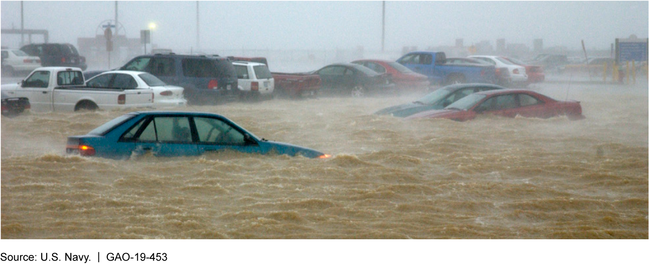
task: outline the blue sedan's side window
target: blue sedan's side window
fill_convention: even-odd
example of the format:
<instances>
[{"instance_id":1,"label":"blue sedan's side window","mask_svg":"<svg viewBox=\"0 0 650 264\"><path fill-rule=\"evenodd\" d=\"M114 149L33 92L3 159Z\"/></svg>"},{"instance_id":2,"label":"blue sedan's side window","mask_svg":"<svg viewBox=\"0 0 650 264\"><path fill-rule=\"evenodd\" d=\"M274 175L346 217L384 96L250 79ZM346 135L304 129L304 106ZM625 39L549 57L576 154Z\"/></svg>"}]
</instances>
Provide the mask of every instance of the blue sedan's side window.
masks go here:
<instances>
[{"instance_id":1,"label":"blue sedan's side window","mask_svg":"<svg viewBox=\"0 0 650 264\"><path fill-rule=\"evenodd\" d=\"M189 119L188 117L154 117L150 122L142 121L134 126L133 128L126 132L122 139L126 141L133 140L137 136L135 141L144 142L161 142L184 143L192 143L192 138ZM140 130L142 125L146 125L146 126L139 135L136 135L138 130Z\"/></svg>"},{"instance_id":2,"label":"blue sedan's side window","mask_svg":"<svg viewBox=\"0 0 650 264\"><path fill-rule=\"evenodd\" d=\"M194 120L199 138L199 143L227 145L244 145L245 143L244 135L239 131L228 124L216 118L196 117Z\"/></svg>"},{"instance_id":3,"label":"blue sedan's side window","mask_svg":"<svg viewBox=\"0 0 650 264\"><path fill-rule=\"evenodd\" d=\"M154 121L151 121L144 130L141 134L138 139L138 141L149 142L157 142L155 123Z\"/></svg>"}]
</instances>

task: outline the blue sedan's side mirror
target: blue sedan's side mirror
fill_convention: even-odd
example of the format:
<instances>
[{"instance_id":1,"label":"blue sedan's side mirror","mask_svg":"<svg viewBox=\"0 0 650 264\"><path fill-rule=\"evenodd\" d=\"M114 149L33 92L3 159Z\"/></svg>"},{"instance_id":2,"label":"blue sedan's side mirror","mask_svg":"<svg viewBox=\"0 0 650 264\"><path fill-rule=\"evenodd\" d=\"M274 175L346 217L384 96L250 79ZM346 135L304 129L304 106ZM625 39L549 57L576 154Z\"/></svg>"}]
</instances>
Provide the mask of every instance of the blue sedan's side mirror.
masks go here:
<instances>
[{"instance_id":1,"label":"blue sedan's side mirror","mask_svg":"<svg viewBox=\"0 0 650 264\"><path fill-rule=\"evenodd\" d=\"M256 141L248 134L244 134L244 141L246 145L257 145L257 141Z\"/></svg>"}]
</instances>

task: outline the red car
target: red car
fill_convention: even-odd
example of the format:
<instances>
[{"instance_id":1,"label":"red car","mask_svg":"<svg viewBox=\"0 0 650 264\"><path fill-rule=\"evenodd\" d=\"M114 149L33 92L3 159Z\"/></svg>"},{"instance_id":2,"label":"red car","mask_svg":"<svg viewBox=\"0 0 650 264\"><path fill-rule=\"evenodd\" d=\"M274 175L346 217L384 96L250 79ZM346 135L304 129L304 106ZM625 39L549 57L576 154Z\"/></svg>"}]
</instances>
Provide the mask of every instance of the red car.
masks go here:
<instances>
[{"instance_id":1,"label":"red car","mask_svg":"<svg viewBox=\"0 0 650 264\"><path fill-rule=\"evenodd\" d=\"M407 119L422 118L445 118L460 121L464 121L473 119L478 115L485 114L489 114L513 118L517 116L540 118L548 118L558 116L566 116L572 120L583 119L582 111L580 102L576 101L558 101L541 94L529 90L517 89L500 89L471 94L440 110L434 110L423 112L407 117Z\"/></svg>"},{"instance_id":2,"label":"red car","mask_svg":"<svg viewBox=\"0 0 650 264\"><path fill-rule=\"evenodd\" d=\"M505 57L500 57L511 62L518 65L523 66L525 67L527 75L528 75L528 83L532 83L543 82L545 79L545 75L542 67L541 66L529 65L522 61L517 59Z\"/></svg>"},{"instance_id":3,"label":"red car","mask_svg":"<svg viewBox=\"0 0 650 264\"><path fill-rule=\"evenodd\" d=\"M379 73L389 73L398 90L424 91L428 90L430 83L427 76L415 72L406 67L401 64L394 61L378 60L364 59L354 61L351 63L362 65Z\"/></svg>"}]
</instances>

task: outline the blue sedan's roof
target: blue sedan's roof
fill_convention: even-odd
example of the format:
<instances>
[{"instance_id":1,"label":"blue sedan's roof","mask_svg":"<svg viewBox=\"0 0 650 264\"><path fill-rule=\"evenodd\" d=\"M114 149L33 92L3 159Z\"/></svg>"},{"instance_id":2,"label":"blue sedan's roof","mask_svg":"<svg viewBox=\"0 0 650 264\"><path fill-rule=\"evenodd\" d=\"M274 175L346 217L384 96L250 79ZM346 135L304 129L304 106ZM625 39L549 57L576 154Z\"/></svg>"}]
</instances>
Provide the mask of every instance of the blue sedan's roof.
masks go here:
<instances>
[{"instance_id":1,"label":"blue sedan's roof","mask_svg":"<svg viewBox=\"0 0 650 264\"><path fill-rule=\"evenodd\" d=\"M157 110L154 110L150 111L137 111L129 113L127 114L134 114L138 115L142 114L146 115L155 114L176 115L209 115L222 117L226 118L223 116L218 114L207 112L199 112L179 111L169 111Z\"/></svg>"}]
</instances>

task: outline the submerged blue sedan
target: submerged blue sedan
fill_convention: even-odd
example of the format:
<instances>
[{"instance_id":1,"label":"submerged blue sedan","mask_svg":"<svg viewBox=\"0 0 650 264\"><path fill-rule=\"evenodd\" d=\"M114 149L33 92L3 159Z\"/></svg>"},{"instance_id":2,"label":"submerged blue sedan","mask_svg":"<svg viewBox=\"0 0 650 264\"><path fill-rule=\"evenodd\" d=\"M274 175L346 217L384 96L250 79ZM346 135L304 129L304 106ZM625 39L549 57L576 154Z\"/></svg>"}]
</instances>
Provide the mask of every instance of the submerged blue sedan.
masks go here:
<instances>
[{"instance_id":1,"label":"submerged blue sedan","mask_svg":"<svg viewBox=\"0 0 650 264\"><path fill-rule=\"evenodd\" d=\"M257 137L232 121L220 115L209 113L189 112L147 111L145 112L134 112L120 116L102 125L82 136L69 136L67 142L66 153L117 159L125 159L134 155L139 155L150 152L157 156L185 156L200 155L204 153L226 150L235 150L240 152L266 154L275 153L281 155L285 154L292 156L300 155L310 158L326 158L331 156L312 149L279 142L268 141Z\"/></svg>"}]
</instances>

